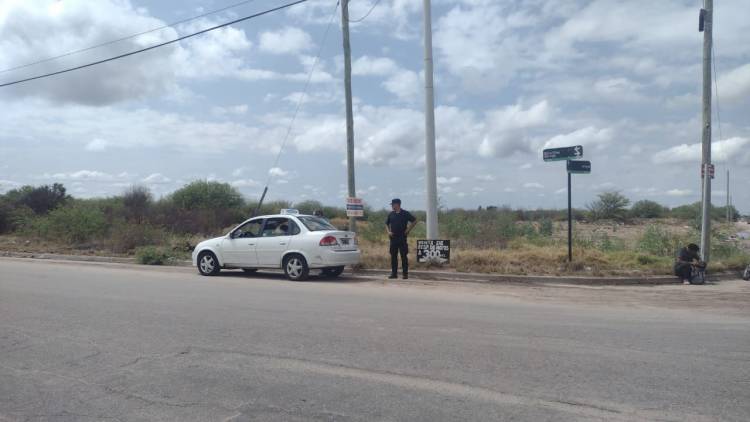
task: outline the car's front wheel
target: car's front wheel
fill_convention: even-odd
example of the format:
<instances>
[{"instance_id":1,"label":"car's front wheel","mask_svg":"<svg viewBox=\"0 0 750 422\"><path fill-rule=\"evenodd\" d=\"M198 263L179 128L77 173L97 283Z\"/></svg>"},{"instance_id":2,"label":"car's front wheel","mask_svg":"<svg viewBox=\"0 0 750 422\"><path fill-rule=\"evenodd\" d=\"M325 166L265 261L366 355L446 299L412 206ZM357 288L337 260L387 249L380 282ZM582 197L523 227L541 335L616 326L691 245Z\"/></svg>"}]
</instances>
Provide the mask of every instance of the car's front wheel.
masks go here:
<instances>
[{"instance_id":1,"label":"car's front wheel","mask_svg":"<svg viewBox=\"0 0 750 422\"><path fill-rule=\"evenodd\" d=\"M295 281L303 281L307 279L309 274L309 267L304 257L298 254L292 254L284 258L283 266L286 277L290 280Z\"/></svg>"},{"instance_id":2,"label":"car's front wheel","mask_svg":"<svg viewBox=\"0 0 750 422\"><path fill-rule=\"evenodd\" d=\"M334 267L324 268L321 275L325 277L335 278L338 277L344 272L345 268L344 266L337 266L339 267Z\"/></svg>"},{"instance_id":3,"label":"car's front wheel","mask_svg":"<svg viewBox=\"0 0 750 422\"><path fill-rule=\"evenodd\" d=\"M218 260L215 255L211 252L204 252L199 255L198 260L198 269L200 274L206 276L212 276L218 274L220 271L220 266Z\"/></svg>"}]
</instances>

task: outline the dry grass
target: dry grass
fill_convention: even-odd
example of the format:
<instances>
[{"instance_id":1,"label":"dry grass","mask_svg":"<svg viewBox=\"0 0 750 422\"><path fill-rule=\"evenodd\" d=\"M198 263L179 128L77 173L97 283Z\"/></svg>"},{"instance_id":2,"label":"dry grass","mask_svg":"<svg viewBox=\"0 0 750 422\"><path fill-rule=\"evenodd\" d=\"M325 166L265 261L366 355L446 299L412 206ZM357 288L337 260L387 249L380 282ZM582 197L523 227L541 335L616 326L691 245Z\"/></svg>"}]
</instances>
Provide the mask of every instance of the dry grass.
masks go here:
<instances>
[{"instance_id":1,"label":"dry grass","mask_svg":"<svg viewBox=\"0 0 750 422\"><path fill-rule=\"evenodd\" d=\"M673 258L669 256L657 256L637 251L636 246L652 222L638 222L630 225L600 223L596 224L577 223L575 228L574 263L567 263L567 227L565 223L555 223L552 236L531 238L521 237L490 242L477 242L465 238L454 239L450 264L439 268L445 271L530 275L644 275L671 274ZM114 239L106 239L86 245L73 246L53 241L7 235L0 237L0 251L111 256L133 256L135 252L115 245ZM359 222L359 240L363 255L363 268L386 269L390 267L387 236L380 222ZM189 251L204 237L173 235L161 232L154 245L169 252L176 260L189 258ZM714 271L742 268L750 262L750 242L738 245L747 252L712 260L710 268ZM679 220L663 220L658 223L665 231L681 238L689 236L692 230ZM420 232L410 239L410 256L413 269L438 269L434 266L416 263L416 240ZM719 229L730 232L737 229L746 229L750 226L726 227L719 225ZM337 219L332 222L338 227L345 227L347 223L345 219Z\"/></svg>"}]
</instances>

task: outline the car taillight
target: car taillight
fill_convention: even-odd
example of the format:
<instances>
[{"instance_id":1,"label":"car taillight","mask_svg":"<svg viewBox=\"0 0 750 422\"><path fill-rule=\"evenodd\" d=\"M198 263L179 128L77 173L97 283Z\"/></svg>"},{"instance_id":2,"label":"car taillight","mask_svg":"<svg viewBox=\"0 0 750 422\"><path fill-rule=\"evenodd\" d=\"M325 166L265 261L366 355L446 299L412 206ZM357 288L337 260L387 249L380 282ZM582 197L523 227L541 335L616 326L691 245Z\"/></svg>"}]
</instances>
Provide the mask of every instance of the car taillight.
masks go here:
<instances>
[{"instance_id":1,"label":"car taillight","mask_svg":"<svg viewBox=\"0 0 750 422\"><path fill-rule=\"evenodd\" d=\"M326 236L322 239L321 240L319 244L321 246L337 246L338 244L338 240L333 236L328 235L330 236Z\"/></svg>"}]
</instances>

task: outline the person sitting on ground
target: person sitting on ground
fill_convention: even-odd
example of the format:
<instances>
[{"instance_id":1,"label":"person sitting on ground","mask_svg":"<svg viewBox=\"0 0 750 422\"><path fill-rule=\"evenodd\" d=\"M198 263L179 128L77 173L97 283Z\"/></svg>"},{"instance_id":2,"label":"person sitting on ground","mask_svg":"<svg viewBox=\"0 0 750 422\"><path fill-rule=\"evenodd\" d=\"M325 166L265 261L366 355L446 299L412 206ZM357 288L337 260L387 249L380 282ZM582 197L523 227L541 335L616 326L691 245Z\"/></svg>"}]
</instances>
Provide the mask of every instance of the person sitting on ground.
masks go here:
<instances>
[{"instance_id":1,"label":"person sitting on ground","mask_svg":"<svg viewBox=\"0 0 750 422\"><path fill-rule=\"evenodd\" d=\"M674 264L674 272L676 276L680 278L683 284L691 284L693 276L692 273L693 266L705 266L700 259L699 253L700 249L698 245L691 243L680 250Z\"/></svg>"}]
</instances>

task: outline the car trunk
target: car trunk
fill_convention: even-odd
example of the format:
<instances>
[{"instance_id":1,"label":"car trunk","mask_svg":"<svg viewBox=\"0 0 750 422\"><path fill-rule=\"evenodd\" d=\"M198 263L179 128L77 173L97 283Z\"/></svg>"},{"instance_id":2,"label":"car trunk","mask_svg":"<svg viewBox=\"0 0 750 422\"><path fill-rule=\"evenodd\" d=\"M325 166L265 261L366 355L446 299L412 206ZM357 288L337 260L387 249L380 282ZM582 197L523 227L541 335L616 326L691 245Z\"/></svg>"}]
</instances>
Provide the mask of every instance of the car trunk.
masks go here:
<instances>
[{"instance_id":1,"label":"car trunk","mask_svg":"<svg viewBox=\"0 0 750 422\"><path fill-rule=\"evenodd\" d=\"M350 251L357 250L356 235L355 233L347 231L332 231L324 233L324 236L332 236L336 238L338 242L338 246L333 246L332 249L339 251Z\"/></svg>"}]
</instances>

